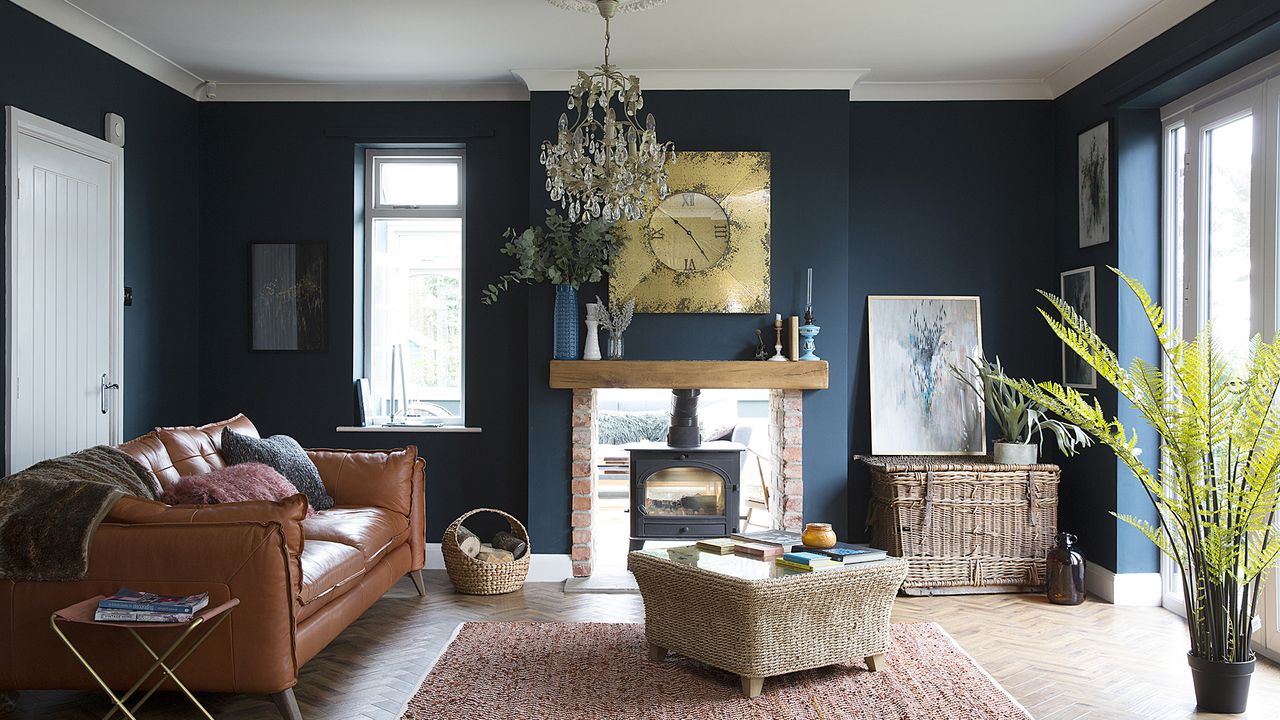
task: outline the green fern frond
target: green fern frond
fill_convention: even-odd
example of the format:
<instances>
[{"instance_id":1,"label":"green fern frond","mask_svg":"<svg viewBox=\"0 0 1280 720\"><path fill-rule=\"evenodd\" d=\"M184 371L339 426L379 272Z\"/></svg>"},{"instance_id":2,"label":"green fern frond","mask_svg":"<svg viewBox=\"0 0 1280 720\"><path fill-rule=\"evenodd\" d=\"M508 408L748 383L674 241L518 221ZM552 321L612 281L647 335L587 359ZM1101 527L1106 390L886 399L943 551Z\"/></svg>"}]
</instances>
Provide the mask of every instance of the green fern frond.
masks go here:
<instances>
[{"instance_id":1,"label":"green fern frond","mask_svg":"<svg viewBox=\"0 0 1280 720\"><path fill-rule=\"evenodd\" d=\"M1062 299L1042 292L1051 307L1039 310L1053 333L1127 399L1161 437L1156 473L1149 469L1135 431L1104 411L1099 401L1057 383L1010 380L1006 383L1045 410L1074 425L1110 449L1146 490L1157 511L1158 525L1130 515L1115 516L1134 527L1180 566L1185 589L1192 649L1198 657L1227 661L1247 661L1259 586L1280 557L1280 531L1275 527L1280 499L1280 344L1254 339L1243 368L1236 367L1209 327L1187 342L1139 282L1112 268L1138 299L1167 361L1167 372L1142 358L1125 367L1089 324Z\"/></svg>"}]
</instances>

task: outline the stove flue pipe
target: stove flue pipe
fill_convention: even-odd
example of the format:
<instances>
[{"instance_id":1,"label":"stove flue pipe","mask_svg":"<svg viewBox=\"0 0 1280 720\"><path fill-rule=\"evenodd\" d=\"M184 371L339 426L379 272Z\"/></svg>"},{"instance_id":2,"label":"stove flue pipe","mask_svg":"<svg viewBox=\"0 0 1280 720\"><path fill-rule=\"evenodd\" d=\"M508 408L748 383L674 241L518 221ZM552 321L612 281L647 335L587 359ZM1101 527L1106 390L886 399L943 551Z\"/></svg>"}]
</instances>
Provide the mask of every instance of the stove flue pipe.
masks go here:
<instances>
[{"instance_id":1,"label":"stove flue pipe","mask_svg":"<svg viewBox=\"0 0 1280 720\"><path fill-rule=\"evenodd\" d=\"M697 447L701 444L700 431L697 412L700 390L694 389L676 389L672 391L670 428L668 434L668 445L672 447L690 448Z\"/></svg>"}]
</instances>

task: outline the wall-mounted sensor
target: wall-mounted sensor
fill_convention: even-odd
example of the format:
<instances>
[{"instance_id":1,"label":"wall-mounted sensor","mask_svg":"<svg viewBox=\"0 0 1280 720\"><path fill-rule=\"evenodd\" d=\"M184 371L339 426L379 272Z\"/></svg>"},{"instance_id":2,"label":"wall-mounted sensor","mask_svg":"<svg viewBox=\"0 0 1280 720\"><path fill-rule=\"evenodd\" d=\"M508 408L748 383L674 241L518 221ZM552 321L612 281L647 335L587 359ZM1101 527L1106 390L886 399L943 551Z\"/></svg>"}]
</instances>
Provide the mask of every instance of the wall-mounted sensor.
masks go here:
<instances>
[{"instance_id":1,"label":"wall-mounted sensor","mask_svg":"<svg viewBox=\"0 0 1280 720\"><path fill-rule=\"evenodd\" d=\"M108 112L105 116L104 127L104 136L107 141L122 148L125 144L125 123L124 118L117 114Z\"/></svg>"}]
</instances>

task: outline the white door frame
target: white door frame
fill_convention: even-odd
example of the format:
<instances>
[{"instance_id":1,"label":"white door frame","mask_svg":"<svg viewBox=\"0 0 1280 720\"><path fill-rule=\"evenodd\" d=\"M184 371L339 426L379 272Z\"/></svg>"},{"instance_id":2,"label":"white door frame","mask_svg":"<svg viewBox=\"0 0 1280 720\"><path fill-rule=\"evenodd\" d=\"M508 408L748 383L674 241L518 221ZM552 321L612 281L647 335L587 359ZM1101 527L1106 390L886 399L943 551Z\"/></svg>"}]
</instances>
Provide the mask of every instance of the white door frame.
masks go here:
<instances>
[{"instance_id":1,"label":"white door frame","mask_svg":"<svg viewBox=\"0 0 1280 720\"><path fill-rule=\"evenodd\" d=\"M1267 286L1273 290L1266 309L1270 314L1264 329L1264 338L1274 339L1280 331L1280 291L1275 291L1277 281L1280 277L1280 250L1277 246L1280 236L1280 76L1273 76L1265 82L1265 109L1263 119L1264 144L1262 150L1261 162L1264 178L1262 197L1263 205L1263 237L1269 241L1264 244L1268 253L1264 258L1263 271L1268 274ZM1280 573L1273 566L1262 593L1258 613L1263 625L1255 634L1253 644L1257 652L1273 660L1280 661L1280 591L1276 584L1280 579Z\"/></svg>"},{"instance_id":2,"label":"white door frame","mask_svg":"<svg viewBox=\"0 0 1280 720\"><path fill-rule=\"evenodd\" d=\"M110 167L109 213L112 301L110 312L110 382L119 384L120 388L111 399L110 439L113 444L123 441L124 387L123 366L124 242L124 148L12 106L6 106L5 183L5 321L4 355L6 388L4 393L6 431L5 472L10 472L8 451L17 419L11 416L12 404L8 401L15 382L12 355L13 344L12 299L16 268L14 240L18 199L18 173L16 153L19 135L23 135L59 146L106 163Z\"/></svg>"},{"instance_id":3,"label":"white door frame","mask_svg":"<svg viewBox=\"0 0 1280 720\"><path fill-rule=\"evenodd\" d=\"M1185 140L1187 133L1186 121L1189 111L1166 120L1162 134L1163 163L1161 184L1162 198L1161 260L1162 270L1162 304L1174 326L1185 327L1184 315L1190 297L1189 286L1177 268L1176 255L1185 245L1182 238L1173 236L1179 219L1177 202L1185 197L1175 197L1176 176L1187 167L1187 152L1178 153L1168 138L1174 130L1181 129ZM1186 613L1179 568L1169 555L1160 552L1161 605L1184 618ZM1162 353L1160 365L1162 372L1168 373L1170 369L1169 359ZM1162 444L1160 463L1167 463Z\"/></svg>"}]
</instances>

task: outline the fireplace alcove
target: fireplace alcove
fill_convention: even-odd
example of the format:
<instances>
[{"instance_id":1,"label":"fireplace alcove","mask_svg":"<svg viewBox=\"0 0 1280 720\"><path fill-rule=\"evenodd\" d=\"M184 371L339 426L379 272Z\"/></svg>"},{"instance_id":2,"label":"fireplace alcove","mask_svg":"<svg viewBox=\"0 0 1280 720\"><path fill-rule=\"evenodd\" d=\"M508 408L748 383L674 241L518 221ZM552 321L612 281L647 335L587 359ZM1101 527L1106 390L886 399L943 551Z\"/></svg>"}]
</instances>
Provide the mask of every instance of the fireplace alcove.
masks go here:
<instances>
[{"instance_id":1,"label":"fireplace alcove","mask_svg":"<svg viewBox=\"0 0 1280 720\"><path fill-rule=\"evenodd\" d=\"M803 392L827 389L829 368L826 361L773 363L757 361L667 361L631 360L568 361L550 361L550 388L572 390L570 497L570 557L574 577L589 577L593 570L596 479L592 461L596 435L596 390L601 388L680 389L769 389L769 511L774 527L799 531L803 521ZM725 512L716 523L718 531L703 537L721 537L734 528L729 523L738 523L737 498L728 499L728 488L739 485L736 481L726 485ZM693 537L695 516L679 517L690 531L674 537ZM692 448L669 448L673 451L692 454Z\"/></svg>"}]
</instances>

